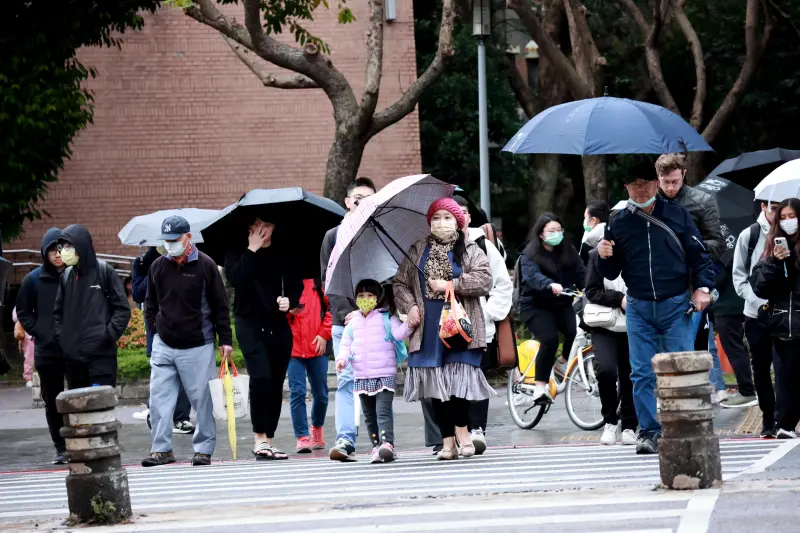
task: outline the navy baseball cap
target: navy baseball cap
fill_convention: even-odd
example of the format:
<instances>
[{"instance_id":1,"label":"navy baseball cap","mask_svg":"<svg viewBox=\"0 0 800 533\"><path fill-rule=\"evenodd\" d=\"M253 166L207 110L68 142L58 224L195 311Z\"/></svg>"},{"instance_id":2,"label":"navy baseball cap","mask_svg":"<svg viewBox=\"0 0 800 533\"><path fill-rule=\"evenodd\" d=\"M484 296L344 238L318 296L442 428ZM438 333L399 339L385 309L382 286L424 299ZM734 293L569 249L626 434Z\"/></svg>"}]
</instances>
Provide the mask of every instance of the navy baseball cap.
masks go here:
<instances>
[{"instance_id":1,"label":"navy baseball cap","mask_svg":"<svg viewBox=\"0 0 800 533\"><path fill-rule=\"evenodd\" d=\"M160 240L175 240L190 232L191 230L189 222L184 218L180 216L169 216L162 222L161 229L162 233L159 237Z\"/></svg>"}]
</instances>

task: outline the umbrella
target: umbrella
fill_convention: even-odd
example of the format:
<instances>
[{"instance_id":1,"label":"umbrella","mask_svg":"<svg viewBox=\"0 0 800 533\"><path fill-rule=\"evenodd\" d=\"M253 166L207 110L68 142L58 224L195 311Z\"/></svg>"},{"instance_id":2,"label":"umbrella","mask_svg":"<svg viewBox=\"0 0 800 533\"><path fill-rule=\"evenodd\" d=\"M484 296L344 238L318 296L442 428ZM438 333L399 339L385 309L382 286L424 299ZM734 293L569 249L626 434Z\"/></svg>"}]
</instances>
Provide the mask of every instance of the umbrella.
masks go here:
<instances>
[{"instance_id":1,"label":"umbrella","mask_svg":"<svg viewBox=\"0 0 800 533\"><path fill-rule=\"evenodd\" d=\"M800 150L789 150L780 148L743 153L734 158L723 161L712 173L748 188L753 188L766 176L784 163L796 159L800 159ZM717 170L724 166L723 170Z\"/></svg>"},{"instance_id":2,"label":"umbrella","mask_svg":"<svg viewBox=\"0 0 800 533\"><path fill-rule=\"evenodd\" d=\"M471 220L471 225L474 227L479 227L489 222L483 210L478 206L469 198L464 189L456 185L454 193L463 197L468 202L468 209Z\"/></svg>"},{"instance_id":3,"label":"umbrella","mask_svg":"<svg viewBox=\"0 0 800 533\"><path fill-rule=\"evenodd\" d=\"M451 196L455 187L439 180L430 175L414 175L394 180L375 194L361 201L359 205L342 223L327 267L325 291L329 294L352 297L355 285L363 279L372 279L383 283L395 275L400 264L413 244L431 232L426 216L431 203L440 198Z\"/></svg>"},{"instance_id":4,"label":"umbrella","mask_svg":"<svg viewBox=\"0 0 800 533\"><path fill-rule=\"evenodd\" d=\"M800 196L800 159L796 159L783 164L773 171L755 187L755 198L775 202L781 202L786 199Z\"/></svg>"},{"instance_id":5,"label":"umbrella","mask_svg":"<svg viewBox=\"0 0 800 533\"><path fill-rule=\"evenodd\" d=\"M547 109L534 117L507 143L503 150L514 153L541 153L587 155L620 154L657 154L687 151L712 151L712 149L697 131L678 115L660 106L622 98L600 97L561 104Z\"/></svg>"},{"instance_id":6,"label":"umbrella","mask_svg":"<svg viewBox=\"0 0 800 533\"><path fill-rule=\"evenodd\" d=\"M610 211L618 211L622 210L626 208L628 204L628 200L621 200L610 209Z\"/></svg>"},{"instance_id":7,"label":"umbrella","mask_svg":"<svg viewBox=\"0 0 800 533\"><path fill-rule=\"evenodd\" d=\"M754 196L753 191L717 176L707 178L697 185L697 188L713 196L718 207L720 218L720 230L726 245L726 249L721 259L723 264L728 265L732 260L737 239L739 234L756 220L753 211Z\"/></svg>"},{"instance_id":8,"label":"umbrella","mask_svg":"<svg viewBox=\"0 0 800 533\"><path fill-rule=\"evenodd\" d=\"M219 214L219 210L214 210L190 208L174 209L162 210L152 213L135 217L128 222L117 235L123 245L136 246L160 246L163 242L158 238L161 234L161 224L168 216L181 216L189 222L194 242L202 242L201 231Z\"/></svg>"},{"instance_id":9,"label":"umbrella","mask_svg":"<svg viewBox=\"0 0 800 533\"><path fill-rule=\"evenodd\" d=\"M224 264L225 253L230 249L246 249L248 233L247 222L253 215L276 224L273 242L291 248L292 263L305 280L319 277L319 252L326 232L340 223L346 211L332 200L312 194L298 187L278 189L254 189L242 196L239 201L225 208L202 232L205 242L199 248L209 255L220 265Z\"/></svg>"}]
</instances>

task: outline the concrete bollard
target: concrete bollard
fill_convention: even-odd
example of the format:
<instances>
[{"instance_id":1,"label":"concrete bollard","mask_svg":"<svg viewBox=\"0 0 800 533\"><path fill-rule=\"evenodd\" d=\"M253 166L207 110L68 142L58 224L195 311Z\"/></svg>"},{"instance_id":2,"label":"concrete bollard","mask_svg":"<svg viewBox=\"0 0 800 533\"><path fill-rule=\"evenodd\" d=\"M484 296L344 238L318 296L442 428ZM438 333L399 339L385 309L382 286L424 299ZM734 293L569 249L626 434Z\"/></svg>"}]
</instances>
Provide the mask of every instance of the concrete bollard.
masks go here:
<instances>
[{"instance_id":1,"label":"concrete bollard","mask_svg":"<svg viewBox=\"0 0 800 533\"><path fill-rule=\"evenodd\" d=\"M712 367L712 357L707 351L657 354L651 362L657 377L657 396L661 401L660 421L662 426L662 437L659 444L659 461L662 484L668 488L688 490L721 486L722 480L719 440L713 429L713 412L711 397L713 390L709 378L709 371Z\"/></svg>"},{"instance_id":2,"label":"concrete bollard","mask_svg":"<svg viewBox=\"0 0 800 533\"><path fill-rule=\"evenodd\" d=\"M128 519L132 516L127 475L121 464L118 431L121 425L115 418L116 394L114 388L107 386L75 389L60 393L56 400L58 411L64 415L64 426L60 431L66 442L69 473L66 479L67 494L71 521L82 523L117 523Z\"/></svg>"}]
</instances>

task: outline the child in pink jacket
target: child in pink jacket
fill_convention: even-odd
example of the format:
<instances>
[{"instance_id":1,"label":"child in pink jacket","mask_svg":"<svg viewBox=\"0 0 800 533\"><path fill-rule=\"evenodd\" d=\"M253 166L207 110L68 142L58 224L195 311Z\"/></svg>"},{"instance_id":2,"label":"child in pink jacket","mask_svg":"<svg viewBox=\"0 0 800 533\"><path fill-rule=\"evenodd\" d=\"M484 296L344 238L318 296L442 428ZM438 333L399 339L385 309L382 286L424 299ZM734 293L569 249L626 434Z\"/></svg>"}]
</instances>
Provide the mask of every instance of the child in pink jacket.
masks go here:
<instances>
[{"instance_id":1,"label":"child in pink jacket","mask_svg":"<svg viewBox=\"0 0 800 533\"><path fill-rule=\"evenodd\" d=\"M356 304L360 312L355 314L344 330L337 360L337 368L340 372L347 364L352 364L355 378L354 392L359 395L367 428L374 447L372 451L372 463L390 462L395 460L392 404L396 385L396 372L397 366L395 348L397 341L404 341L410 337L411 331L407 325L394 315L389 292L382 300L383 291L377 280L361 280L356 287Z\"/></svg>"}]
</instances>

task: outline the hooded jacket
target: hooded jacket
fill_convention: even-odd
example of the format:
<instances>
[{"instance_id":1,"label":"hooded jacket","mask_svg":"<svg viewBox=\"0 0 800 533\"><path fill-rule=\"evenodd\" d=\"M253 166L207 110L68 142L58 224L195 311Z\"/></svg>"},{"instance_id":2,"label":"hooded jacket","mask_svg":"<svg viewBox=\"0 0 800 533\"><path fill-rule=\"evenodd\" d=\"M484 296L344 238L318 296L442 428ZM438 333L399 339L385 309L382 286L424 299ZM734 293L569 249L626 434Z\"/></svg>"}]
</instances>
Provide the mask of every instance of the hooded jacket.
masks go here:
<instances>
[{"instance_id":1,"label":"hooded jacket","mask_svg":"<svg viewBox=\"0 0 800 533\"><path fill-rule=\"evenodd\" d=\"M313 344L317 336L327 341L331 341L332 321L329 304L326 297L317 290L315 280L311 279L303 280L304 288L300 301L301 310L295 314L289 313L288 318L293 336L292 357L304 359L317 357Z\"/></svg>"},{"instance_id":2,"label":"hooded jacket","mask_svg":"<svg viewBox=\"0 0 800 533\"><path fill-rule=\"evenodd\" d=\"M60 272L48 260L46 250L57 243L62 234L61 230L57 228L50 228L43 236L41 248L42 266L38 267L25 276L20 288L16 303L17 316L25 331L32 336L35 341L35 359L59 359L63 357L61 348L54 340L54 305L58 289Z\"/></svg>"},{"instance_id":3,"label":"hooded jacket","mask_svg":"<svg viewBox=\"0 0 800 533\"><path fill-rule=\"evenodd\" d=\"M98 374L116 374L117 342L124 332L130 319L130 307L121 281L112 267L97 259L90 234L83 226L77 224L66 227L59 240L73 245L79 258L79 263L63 272L60 278L54 309L55 338L59 343L67 359L89 366Z\"/></svg>"},{"instance_id":4,"label":"hooded jacket","mask_svg":"<svg viewBox=\"0 0 800 533\"><path fill-rule=\"evenodd\" d=\"M793 255L785 260L779 260L773 256L764 259L756 264L752 271L750 282L755 295L769 301L768 325L771 336L783 340L791 340L800 337L800 272L796 265L796 259ZM788 242L792 248L794 243Z\"/></svg>"},{"instance_id":5,"label":"hooded jacket","mask_svg":"<svg viewBox=\"0 0 800 533\"><path fill-rule=\"evenodd\" d=\"M744 316L751 318L757 318L759 308L767 304L767 300L758 297L754 292L749 280L751 273L763 254L766 246L766 237L770 229L770 225L763 211L759 216L757 221L761 228L756 245L750 258L749 269L746 262L750 236L750 231L748 227L740 233L734 252L734 256L732 268L732 275L733 285L738 295L745 299Z\"/></svg>"},{"instance_id":6,"label":"hooded jacket","mask_svg":"<svg viewBox=\"0 0 800 533\"><path fill-rule=\"evenodd\" d=\"M340 351L337 360L352 361L355 379L371 379L385 377L395 377L397 370L397 365L395 351L395 344L391 339L387 339L387 330L383 316L387 309L375 309L365 316L358 312L346 327L342 339ZM395 341L404 341L410 337L411 331L407 325L395 316L391 316L390 321L392 336Z\"/></svg>"},{"instance_id":7,"label":"hooded jacket","mask_svg":"<svg viewBox=\"0 0 800 533\"><path fill-rule=\"evenodd\" d=\"M504 320L508 315L511 309L513 286L503 256L497 247L488 240L481 228L468 228L468 237L477 243L482 237L492 274L493 286L488 296L479 298L484 312L487 345L493 341L496 333L496 327L495 323Z\"/></svg>"},{"instance_id":8,"label":"hooded jacket","mask_svg":"<svg viewBox=\"0 0 800 533\"><path fill-rule=\"evenodd\" d=\"M684 185L675 197L671 199L665 197L661 189L658 194L666 200L675 203L688 211L702 236L707 250L713 261L719 261L727 248L720 229L720 219L718 207L713 196L696 188Z\"/></svg>"}]
</instances>

